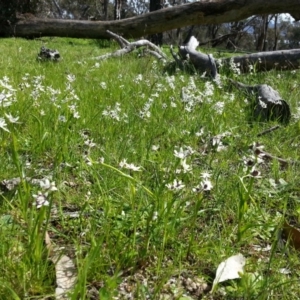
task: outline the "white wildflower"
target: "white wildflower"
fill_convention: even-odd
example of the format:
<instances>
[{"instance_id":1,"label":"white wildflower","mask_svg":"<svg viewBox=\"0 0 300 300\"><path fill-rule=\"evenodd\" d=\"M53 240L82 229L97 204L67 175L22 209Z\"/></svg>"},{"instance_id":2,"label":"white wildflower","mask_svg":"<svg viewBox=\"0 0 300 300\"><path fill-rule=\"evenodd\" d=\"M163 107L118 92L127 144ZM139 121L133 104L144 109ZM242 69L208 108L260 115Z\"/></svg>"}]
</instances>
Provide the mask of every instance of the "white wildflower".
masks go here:
<instances>
[{"instance_id":1,"label":"white wildflower","mask_svg":"<svg viewBox=\"0 0 300 300\"><path fill-rule=\"evenodd\" d=\"M208 81L205 84L205 88L203 93L204 95L204 96L208 97L213 95L214 93L214 87L212 83Z\"/></svg>"},{"instance_id":2,"label":"white wildflower","mask_svg":"<svg viewBox=\"0 0 300 300\"><path fill-rule=\"evenodd\" d=\"M120 167L123 168L127 165L127 159L123 159L119 164Z\"/></svg>"},{"instance_id":3,"label":"white wildflower","mask_svg":"<svg viewBox=\"0 0 300 300\"><path fill-rule=\"evenodd\" d=\"M140 83L143 79L143 78L142 74L138 74L134 80L135 83Z\"/></svg>"},{"instance_id":4,"label":"white wildflower","mask_svg":"<svg viewBox=\"0 0 300 300\"><path fill-rule=\"evenodd\" d=\"M176 108L177 106L177 104L173 101L171 101L170 105L172 108Z\"/></svg>"},{"instance_id":5,"label":"white wildflower","mask_svg":"<svg viewBox=\"0 0 300 300\"><path fill-rule=\"evenodd\" d=\"M79 112L77 111L73 111L73 116L75 119L79 119L80 117Z\"/></svg>"},{"instance_id":6,"label":"white wildflower","mask_svg":"<svg viewBox=\"0 0 300 300\"><path fill-rule=\"evenodd\" d=\"M107 86L105 82L101 82L100 85L102 89L107 89Z\"/></svg>"},{"instance_id":7,"label":"white wildflower","mask_svg":"<svg viewBox=\"0 0 300 300\"><path fill-rule=\"evenodd\" d=\"M134 171L141 171L140 168L141 170L141 166L135 166L132 162L131 164L127 164L126 168L131 170Z\"/></svg>"},{"instance_id":8,"label":"white wildflower","mask_svg":"<svg viewBox=\"0 0 300 300\"><path fill-rule=\"evenodd\" d=\"M183 173L189 173L193 170L192 169L191 165L190 165L186 163L186 159L184 159L186 158L182 159L180 163L182 167L183 171Z\"/></svg>"},{"instance_id":9,"label":"white wildflower","mask_svg":"<svg viewBox=\"0 0 300 300\"><path fill-rule=\"evenodd\" d=\"M55 185L55 181L51 182L50 181L48 178L44 178L46 179L40 180L39 184L40 184L41 189L48 191L56 191L58 190Z\"/></svg>"},{"instance_id":10,"label":"white wildflower","mask_svg":"<svg viewBox=\"0 0 300 300\"><path fill-rule=\"evenodd\" d=\"M61 115L58 117L58 119L59 121L64 123L68 121L67 120L65 116Z\"/></svg>"},{"instance_id":11,"label":"white wildflower","mask_svg":"<svg viewBox=\"0 0 300 300\"><path fill-rule=\"evenodd\" d=\"M14 117L10 114L5 113L5 115L11 124L12 123L20 123L18 121L19 117Z\"/></svg>"},{"instance_id":12,"label":"white wildflower","mask_svg":"<svg viewBox=\"0 0 300 300\"><path fill-rule=\"evenodd\" d=\"M159 151L157 150L161 147L158 145L152 145L151 148L151 150L155 151Z\"/></svg>"},{"instance_id":13,"label":"white wildflower","mask_svg":"<svg viewBox=\"0 0 300 300\"><path fill-rule=\"evenodd\" d=\"M202 128L197 132L194 134L198 137L199 137L203 135L204 133L204 128Z\"/></svg>"},{"instance_id":14,"label":"white wildflower","mask_svg":"<svg viewBox=\"0 0 300 300\"><path fill-rule=\"evenodd\" d=\"M84 141L84 144L90 148L92 148L96 146L96 143L93 142L93 139L88 139Z\"/></svg>"},{"instance_id":15,"label":"white wildflower","mask_svg":"<svg viewBox=\"0 0 300 300\"><path fill-rule=\"evenodd\" d=\"M202 172L200 176L202 178L205 180L209 179L211 176L211 174L207 172Z\"/></svg>"},{"instance_id":16,"label":"white wildflower","mask_svg":"<svg viewBox=\"0 0 300 300\"><path fill-rule=\"evenodd\" d=\"M195 152L192 148L188 146L184 146L184 148L182 147L179 148L179 150L174 149L174 156L179 158L182 159L183 159L191 155Z\"/></svg>"},{"instance_id":17,"label":"white wildflower","mask_svg":"<svg viewBox=\"0 0 300 300\"><path fill-rule=\"evenodd\" d=\"M8 85L8 81L4 80L4 77L3 80L0 80L0 85L7 90L11 91L12 91L12 92L17 90L15 89L9 84Z\"/></svg>"},{"instance_id":18,"label":"white wildflower","mask_svg":"<svg viewBox=\"0 0 300 300\"><path fill-rule=\"evenodd\" d=\"M67 76L67 80L70 82L74 82L76 78L76 76L72 74L68 74Z\"/></svg>"},{"instance_id":19,"label":"white wildflower","mask_svg":"<svg viewBox=\"0 0 300 300\"><path fill-rule=\"evenodd\" d=\"M47 193L43 193L39 191L37 194L34 194L32 195L36 202L32 204L35 205L38 209L44 206L49 206L50 203L49 202L47 199L48 195Z\"/></svg>"},{"instance_id":20,"label":"white wildflower","mask_svg":"<svg viewBox=\"0 0 300 300\"><path fill-rule=\"evenodd\" d=\"M205 180L201 181L199 185L192 189L194 193L195 192L197 193L205 191L210 191L213 187L213 186L210 180L208 179L203 179Z\"/></svg>"},{"instance_id":21,"label":"white wildflower","mask_svg":"<svg viewBox=\"0 0 300 300\"><path fill-rule=\"evenodd\" d=\"M93 161L91 159L88 155L83 155L83 158L85 162L88 166L92 166L93 165Z\"/></svg>"},{"instance_id":22,"label":"white wildflower","mask_svg":"<svg viewBox=\"0 0 300 300\"><path fill-rule=\"evenodd\" d=\"M1 127L4 131L11 132L7 129L7 125L5 119L0 117L0 129Z\"/></svg>"},{"instance_id":23,"label":"white wildflower","mask_svg":"<svg viewBox=\"0 0 300 300\"><path fill-rule=\"evenodd\" d=\"M166 184L166 187L170 190L178 191L179 190L183 189L185 186L182 182L181 180L174 179L174 181L172 183Z\"/></svg>"},{"instance_id":24,"label":"white wildflower","mask_svg":"<svg viewBox=\"0 0 300 300\"><path fill-rule=\"evenodd\" d=\"M140 168L141 170L141 166L136 166L132 163L128 164L130 163L127 163L127 159L123 159L119 164L120 167L123 168L128 169L134 171L141 171Z\"/></svg>"},{"instance_id":25,"label":"white wildflower","mask_svg":"<svg viewBox=\"0 0 300 300\"><path fill-rule=\"evenodd\" d=\"M215 103L214 107L215 111L219 114L222 114L224 109L225 103L220 101L216 103Z\"/></svg>"}]
</instances>

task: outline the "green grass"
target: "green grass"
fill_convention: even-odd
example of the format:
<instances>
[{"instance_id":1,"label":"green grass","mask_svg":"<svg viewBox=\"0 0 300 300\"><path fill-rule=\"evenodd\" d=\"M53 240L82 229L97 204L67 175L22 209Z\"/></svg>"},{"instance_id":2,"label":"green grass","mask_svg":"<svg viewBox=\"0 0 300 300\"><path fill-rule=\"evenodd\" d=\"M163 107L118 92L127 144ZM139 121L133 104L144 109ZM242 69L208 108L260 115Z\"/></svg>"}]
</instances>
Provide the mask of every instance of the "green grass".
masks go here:
<instances>
[{"instance_id":1,"label":"green grass","mask_svg":"<svg viewBox=\"0 0 300 300\"><path fill-rule=\"evenodd\" d=\"M262 173L260 178L249 177L250 168L245 167L243 158L253 154L249 148L254 141L264 145L265 151L282 158L298 160L300 125L298 117L294 116L289 125L262 136L256 136L276 123L250 122L248 106L244 101L248 96L230 87L226 79L235 75L227 70L220 70L222 86L203 78L177 72L172 77L163 73L163 66L152 57L139 58L134 54L98 62L90 58L118 49L116 43L100 43L96 41L53 38L40 40L0 39L0 93L7 95L0 108L0 117L6 120L8 132L0 127L0 181L20 177L22 182L9 191L2 185L0 212L0 299L55 299L55 272L44 238L47 231L54 245L75 262L78 274L77 282L69 299L267 299L299 299L299 258L295 249L278 247L278 231L284 218L295 224L300 222L299 191L300 168L293 164L283 167L276 160L263 162L256 167ZM275 72L240 75L234 78L245 83L266 83L277 89L291 107L293 113L297 114L300 76L298 72ZM220 284L213 293L209 293L217 266L228 257L240 252L248 259L242 279ZM45 190L26 177L40 180L48 178L58 189L45 195L50 205L36 208L34 195ZM35 59L42 44L59 50L63 60L57 63L40 62ZM202 172L211 174L212 189L208 191L201 190ZM182 87L187 91L194 102L184 103L181 98ZM185 284L188 278L199 285L196 291ZM182 184L182 189L169 189L175 181ZM67 217L70 211L80 212L78 218ZM223 148L213 142L221 134ZM11 123L6 114L19 118L17 123ZM175 150L187 155L185 159L174 156ZM282 268L287 268L292 272L288 275L278 272ZM254 246L271 246L271 250L263 251ZM4 87L5 75L12 90ZM269 179L274 179L277 184L273 186ZM280 184L282 178L287 184Z\"/></svg>"}]
</instances>

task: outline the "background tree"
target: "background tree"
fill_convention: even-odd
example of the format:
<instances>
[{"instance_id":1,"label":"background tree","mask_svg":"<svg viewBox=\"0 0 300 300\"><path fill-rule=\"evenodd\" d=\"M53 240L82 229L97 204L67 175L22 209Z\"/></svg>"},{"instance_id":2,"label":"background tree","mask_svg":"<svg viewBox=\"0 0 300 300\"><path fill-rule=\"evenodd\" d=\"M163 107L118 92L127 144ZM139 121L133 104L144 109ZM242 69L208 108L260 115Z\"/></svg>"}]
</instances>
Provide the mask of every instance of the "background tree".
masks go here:
<instances>
[{"instance_id":1,"label":"background tree","mask_svg":"<svg viewBox=\"0 0 300 300\"><path fill-rule=\"evenodd\" d=\"M152 12L163 8L163 0L150 0L150 12ZM163 33L157 33L150 36L150 41L155 44L161 46L163 43Z\"/></svg>"}]
</instances>

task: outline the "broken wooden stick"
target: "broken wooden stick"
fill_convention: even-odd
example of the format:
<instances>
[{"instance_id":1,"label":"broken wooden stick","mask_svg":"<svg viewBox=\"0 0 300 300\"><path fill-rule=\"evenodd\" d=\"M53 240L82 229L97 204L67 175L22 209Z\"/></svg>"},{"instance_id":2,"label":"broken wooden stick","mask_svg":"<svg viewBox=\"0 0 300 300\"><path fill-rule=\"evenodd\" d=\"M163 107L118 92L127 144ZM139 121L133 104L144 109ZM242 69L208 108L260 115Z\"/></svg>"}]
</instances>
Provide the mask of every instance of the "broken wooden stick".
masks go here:
<instances>
[{"instance_id":1,"label":"broken wooden stick","mask_svg":"<svg viewBox=\"0 0 300 300\"><path fill-rule=\"evenodd\" d=\"M272 127L263 131L258 134L257 133L257 137L259 137L267 134L276 130L280 128L280 126L278 125L276 125Z\"/></svg>"}]
</instances>

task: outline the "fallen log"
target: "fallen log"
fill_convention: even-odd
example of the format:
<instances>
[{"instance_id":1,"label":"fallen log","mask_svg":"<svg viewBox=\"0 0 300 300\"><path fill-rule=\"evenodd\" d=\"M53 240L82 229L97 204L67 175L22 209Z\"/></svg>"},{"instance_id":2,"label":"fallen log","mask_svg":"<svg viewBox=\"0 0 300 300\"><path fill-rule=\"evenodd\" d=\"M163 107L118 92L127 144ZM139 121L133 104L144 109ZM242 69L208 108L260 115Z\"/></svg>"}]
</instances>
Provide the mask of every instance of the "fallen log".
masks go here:
<instances>
[{"instance_id":1,"label":"fallen log","mask_svg":"<svg viewBox=\"0 0 300 300\"><path fill-rule=\"evenodd\" d=\"M201 74L205 73L215 79L217 77L220 66L225 66L230 67L233 63L239 69L241 73L245 73L254 71L257 72L273 70L295 70L300 68L300 49L274 51L266 52L261 52L228 58L219 59L217 64L212 54L206 54L196 50L199 44L197 40L193 35L189 40L186 44L179 46L178 54L175 54L171 45L170 47L170 51L174 60L166 66L165 70L175 70L176 66L183 70L194 70ZM107 29L107 34L111 37L115 39L121 48L113 53L109 53L95 58L94 59L102 60L112 57L118 57L133 51L137 48L144 47L148 49L147 52L166 63L167 57L160 48L149 41L144 39L133 42L130 42L120 35L114 33Z\"/></svg>"},{"instance_id":2,"label":"fallen log","mask_svg":"<svg viewBox=\"0 0 300 300\"><path fill-rule=\"evenodd\" d=\"M290 107L286 101L282 99L279 93L270 86L265 84L253 85L254 86L248 85L229 79L230 83L239 89L244 91L248 96L254 95L255 98L251 105L253 109L253 117L259 121L263 122L265 121L274 120L286 124L288 123L291 117Z\"/></svg>"},{"instance_id":3,"label":"fallen log","mask_svg":"<svg viewBox=\"0 0 300 300\"><path fill-rule=\"evenodd\" d=\"M113 21L92 21L72 20L29 18L23 15L12 18L10 10L8 15L0 16L0 36L31 37L51 36L102 39L110 38L106 30L117 32L127 38L135 38L158 33L186 26L201 24L218 24L231 22L246 19L254 15L265 14L290 13L296 20L300 20L300 9L299 0L237 0L203 0L187 4L174 6L126 19ZM9 3L11 1L1 1Z\"/></svg>"},{"instance_id":4,"label":"fallen log","mask_svg":"<svg viewBox=\"0 0 300 300\"><path fill-rule=\"evenodd\" d=\"M186 44L179 46L178 50L178 54L175 54L171 45L170 47L170 51L174 60L173 62L169 62L165 69L168 70L174 70L178 66L181 70L196 71L201 75L205 73L215 79L221 66L225 66L230 67L234 63L241 73L245 73L253 71L257 72L273 70L295 70L300 68L300 49L274 51L268 52L261 52L226 58L215 60L212 54L206 54L196 50L199 44L196 38L192 36ZM94 58L100 60L112 57L124 56L123 55L133 51L137 48L144 47L148 49L147 52L166 63L167 57L159 47L147 40L140 40L132 42L127 41L124 37L107 30L107 34L118 42L121 48L113 53L110 53Z\"/></svg>"},{"instance_id":5,"label":"fallen log","mask_svg":"<svg viewBox=\"0 0 300 300\"><path fill-rule=\"evenodd\" d=\"M283 50L277 51L261 52L228 58L222 59L220 61L222 65L229 66L232 62L240 69L242 73L246 73L251 71L254 69L255 72L275 70L292 70L299 69L300 65L300 49L294 49L292 50Z\"/></svg>"},{"instance_id":6,"label":"fallen log","mask_svg":"<svg viewBox=\"0 0 300 300\"><path fill-rule=\"evenodd\" d=\"M174 54L173 49L170 49L172 55L177 65L181 68L182 63L186 58L188 53L189 57L189 61L200 74L206 71L215 78L221 66L224 66L230 68L233 64L239 69L241 73L256 72L275 70L285 71L286 70L296 70L300 68L300 49L286 50L252 53L254 54L249 54L227 58L221 58L216 61L211 54L205 54L195 50L199 43L193 36L187 45L179 46L179 55L182 61ZM187 69L186 64L184 69Z\"/></svg>"}]
</instances>

